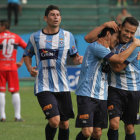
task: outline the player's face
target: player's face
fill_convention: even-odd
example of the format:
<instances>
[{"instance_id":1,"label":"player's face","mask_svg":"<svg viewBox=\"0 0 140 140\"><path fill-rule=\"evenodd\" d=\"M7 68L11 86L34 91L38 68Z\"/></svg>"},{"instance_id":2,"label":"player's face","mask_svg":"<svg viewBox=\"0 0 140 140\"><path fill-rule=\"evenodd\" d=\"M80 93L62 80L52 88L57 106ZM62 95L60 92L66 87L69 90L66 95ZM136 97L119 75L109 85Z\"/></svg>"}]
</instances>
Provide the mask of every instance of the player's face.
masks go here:
<instances>
[{"instance_id":1,"label":"player's face","mask_svg":"<svg viewBox=\"0 0 140 140\"><path fill-rule=\"evenodd\" d=\"M49 26L54 28L59 27L59 26L61 22L61 16L59 11L57 10L51 10L46 18L46 21L48 25Z\"/></svg>"},{"instance_id":2,"label":"player's face","mask_svg":"<svg viewBox=\"0 0 140 140\"><path fill-rule=\"evenodd\" d=\"M117 32L115 33L112 35L111 34L110 45L110 49L114 49L114 48L119 42L119 33Z\"/></svg>"},{"instance_id":3,"label":"player's face","mask_svg":"<svg viewBox=\"0 0 140 140\"><path fill-rule=\"evenodd\" d=\"M4 31L5 30L5 26L2 26L0 23L0 33Z\"/></svg>"},{"instance_id":4,"label":"player's face","mask_svg":"<svg viewBox=\"0 0 140 140\"><path fill-rule=\"evenodd\" d=\"M120 32L120 39L121 43L127 43L133 38L135 33L137 29L137 26L132 25L127 22L126 22L124 26L122 27L121 25Z\"/></svg>"}]
</instances>

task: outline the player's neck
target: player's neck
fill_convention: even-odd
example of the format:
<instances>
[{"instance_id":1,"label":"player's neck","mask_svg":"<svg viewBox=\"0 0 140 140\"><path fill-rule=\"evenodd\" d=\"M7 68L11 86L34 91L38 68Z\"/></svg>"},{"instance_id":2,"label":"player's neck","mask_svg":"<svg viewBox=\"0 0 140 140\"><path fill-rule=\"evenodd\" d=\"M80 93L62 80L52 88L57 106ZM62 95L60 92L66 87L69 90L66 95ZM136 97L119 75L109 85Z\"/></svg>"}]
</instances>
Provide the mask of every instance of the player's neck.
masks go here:
<instances>
[{"instance_id":1,"label":"player's neck","mask_svg":"<svg viewBox=\"0 0 140 140\"><path fill-rule=\"evenodd\" d=\"M47 27L43 29L44 33L49 34L54 34L58 33L59 30L59 26L58 28L53 28Z\"/></svg>"},{"instance_id":2,"label":"player's neck","mask_svg":"<svg viewBox=\"0 0 140 140\"><path fill-rule=\"evenodd\" d=\"M99 38L98 41L98 43L102 45L107 48L109 47L109 42L104 38Z\"/></svg>"}]
</instances>

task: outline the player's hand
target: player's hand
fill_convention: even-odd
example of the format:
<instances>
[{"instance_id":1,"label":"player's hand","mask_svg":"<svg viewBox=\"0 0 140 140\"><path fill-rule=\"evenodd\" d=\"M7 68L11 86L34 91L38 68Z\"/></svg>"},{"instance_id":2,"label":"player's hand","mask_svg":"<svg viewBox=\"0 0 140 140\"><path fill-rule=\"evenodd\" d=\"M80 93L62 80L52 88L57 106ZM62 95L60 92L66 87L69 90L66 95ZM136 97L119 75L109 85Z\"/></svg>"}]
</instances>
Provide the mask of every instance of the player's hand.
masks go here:
<instances>
[{"instance_id":1,"label":"player's hand","mask_svg":"<svg viewBox=\"0 0 140 140\"><path fill-rule=\"evenodd\" d=\"M137 59L138 60L140 60L140 52L138 52Z\"/></svg>"},{"instance_id":2,"label":"player's hand","mask_svg":"<svg viewBox=\"0 0 140 140\"><path fill-rule=\"evenodd\" d=\"M119 27L116 23L115 21L108 21L110 22L105 22L104 25L105 27L112 28L116 31L115 32L119 31Z\"/></svg>"},{"instance_id":3,"label":"player's hand","mask_svg":"<svg viewBox=\"0 0 140 140\"><path fill-rule=\"evenodd\" d=\"M19 68L21 67L23 63L19 62L16 63L18 69Z\"/></svg>"},{"instance_id":4,"label":"player's hand","mask_svg":"<svg viewBox=\"0 0 140 140\"><path fill-rule=\"evenodd\" d=\"M36 77L38 74L38 70L36 70L36 67L31 67L27 70L29 71L31 76L34 77Z\"/></svg>"},{"instance_id":5,"label":"player's hand","mask_svg":"<svg viewBox=\"0 0 140 140\"><path fill-rule=\"evenodd\" d=\"M79 64L82 64L83 58L83 56L81 56L77 53L76 57L78 58L76 58Z\"/></svg>"},{"instance_id":6,"label":"player's hand","mask_svg":"<svg viewBox=\"0 0 140 140\"><path fill-rule=\"evenodd\" d=\"M140 39L133 38L133 43L136 47L140 47Z\"/></svg>"}]
</instances>

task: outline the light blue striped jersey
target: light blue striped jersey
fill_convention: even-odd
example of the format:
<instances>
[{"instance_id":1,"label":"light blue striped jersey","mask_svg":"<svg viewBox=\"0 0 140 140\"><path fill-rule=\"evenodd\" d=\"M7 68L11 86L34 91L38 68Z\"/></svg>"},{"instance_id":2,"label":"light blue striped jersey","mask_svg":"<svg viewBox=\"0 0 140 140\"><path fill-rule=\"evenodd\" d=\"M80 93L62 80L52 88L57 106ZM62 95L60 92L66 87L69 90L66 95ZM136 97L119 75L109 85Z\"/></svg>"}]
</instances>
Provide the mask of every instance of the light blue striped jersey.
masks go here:
<instances>
[{"instance_id":1,"label":"light blue striped jersey","mask_svg":"<svg viewBox=\"0 0 140 140\"><path fill-rule=\"evenodd\" d=\"M35 88L35 94L44 91L59 92L70 91L69 81L68 79L67 70L65 65L66 65L67 54L69 54L71 56L75 55L77 52L77 50L74 37L73 36L71 33L62 29L60 29L58 33L51 35L46 34L41 30L37 32L32 34L25 50L24 55L24 56L28 56L32 57L35 53L36 58L37 68L39 72L38 76L36 77Z\"/></svg>"},{"instance_id":2,"label":"light blue striped jersey","mask_svg":"<svg viewBox=\"0 0 140 140\"><path fill-rule=\"evenodd\" d=\"M103 58L107 59L111 57L113 54L110 50L106 48L97 42L93 42L95 43L90 44L87 48L85 53L82 65L79 79L77 87L76 92L77 95L86 96L102 100L107 100L108 86L108 82L107 75L109 74L102 72L101 68L102 69Z\"/></svg>"},{"instance_id":3,"label":"light blue striped jersey","mask_svg":"<svg viewBox=\"0 0 140 140\"><path fill-rule=\"evenodd\" d=\"M130 91L139 91L140 89L140 71L139 60L137 60L137 56L139 51L139 47L138 46L128 58L127 60L129 63L125 69L118 73L111 72L111 74L109 80L109 85L116 88ZM131 40L129 43L125 44L119 44L116 48L116 52L117 54L123 51L129 47L129 46L132 42Z\"/></svg>"}]
</instances>

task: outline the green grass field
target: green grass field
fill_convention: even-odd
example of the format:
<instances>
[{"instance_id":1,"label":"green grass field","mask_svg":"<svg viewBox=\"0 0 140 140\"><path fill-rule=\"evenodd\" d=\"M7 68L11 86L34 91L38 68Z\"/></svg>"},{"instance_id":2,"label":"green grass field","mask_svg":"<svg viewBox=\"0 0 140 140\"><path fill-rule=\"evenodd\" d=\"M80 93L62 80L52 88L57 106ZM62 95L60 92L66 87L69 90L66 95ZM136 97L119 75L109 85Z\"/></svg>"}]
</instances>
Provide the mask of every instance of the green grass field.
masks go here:
<instances>
[{"instance_id":1,"label":"green grass field","mask_svg":"<svg viewBox=\"0 0 140 140\"><path fill-rule=\"evenodd\" d=\"M45 136L44 129L46 125L47 121L46 119L45 121L45 117L38 103L36 98L33 93L33 86L21 86L20 90L21 96L21 101L22 109L21 107L22 116L25 121L26 122L14 122L14 113L13 106L11 102L11 94L9 93L6 94L6 114L7 118L6 122L1 122L0 125L0 140L45 140ZM75 140L76 135L77 135L80 130L80 129L75 128L75 119L71 119L70 122L70 140ZM124 140L124 135L123 124L121 123L120 122L119 137L120 135L119 140ZM72 93L72 98L74 107L74 111L76 115L77 110L76 105L76 97L74 93ZM139 140L140 138L140 126L135 126L136 134L137 136L137 140ZM101 140L107 140L107 135L106 137L107 129L105 129L104 131L103 129L103 134L101 138ZM55 139L56 140L57 140L57 133Z\"/></svg>"}]
</instances>

